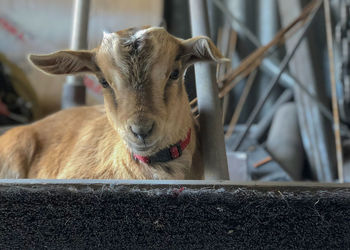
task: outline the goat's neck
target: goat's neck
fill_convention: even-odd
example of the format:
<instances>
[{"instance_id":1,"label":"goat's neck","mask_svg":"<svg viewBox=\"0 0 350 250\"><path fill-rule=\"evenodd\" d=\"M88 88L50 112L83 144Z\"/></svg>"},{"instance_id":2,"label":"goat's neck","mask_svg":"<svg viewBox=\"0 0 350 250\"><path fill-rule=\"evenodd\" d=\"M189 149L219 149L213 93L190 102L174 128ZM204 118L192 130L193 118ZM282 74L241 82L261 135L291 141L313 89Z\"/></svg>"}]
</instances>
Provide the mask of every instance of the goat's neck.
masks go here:
<instances>
[{"instance_id":1,"label":"goat's neck","mask_svg":"<svg viewBox=\"0 0 350 250\"><path fill-rule=\"evenodd\" d=\"M142 168L146 178L157 179L184 179L189 178L192 163L192 159L196 149L197 140L196 131L197 130L194 119L191 112L188 107L186 115L182 114L183 119L179 119L177 124L171 130L173 135L169 135L169 140L163 142L159 149L160 150L166 148L179 142L180 141L185 139L189 130L191 130L191 134L190 141L186 148L182 153L182 154L179 158L171 160L164 162L153 163L147 164L134 159L131 159L138 165ZM132 153L132 148L128 150Z\"/></svg>"}]
</instances>

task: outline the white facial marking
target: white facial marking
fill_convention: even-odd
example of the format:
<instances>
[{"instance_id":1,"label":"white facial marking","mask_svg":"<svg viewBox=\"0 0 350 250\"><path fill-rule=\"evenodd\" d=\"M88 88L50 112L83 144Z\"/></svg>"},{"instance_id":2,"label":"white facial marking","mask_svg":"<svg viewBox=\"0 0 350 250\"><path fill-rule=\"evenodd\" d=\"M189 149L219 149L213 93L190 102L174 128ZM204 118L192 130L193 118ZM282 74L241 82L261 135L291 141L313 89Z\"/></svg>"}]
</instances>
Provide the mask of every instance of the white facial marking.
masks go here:
<instances>
[{"instance_id":1,"label":"white facial marking","mask_svg":"<svg viewBox=\"0 0 350 250\"><path fill-rule=\"evenodd\" d=\"M132 37L133 39L137 39L143 37L144 35L145 34L149 32L155 30L162 29L164 28L158 27L150 27L152 28L143 29L136 32Z\"/></svg>"},{"instance_id":2,"label":"white facial marking","mask_svg":"<svg viewBox=\"0 0 350 250\"><path fill-rule=\"evenodd\" d=\"M132 37L132 38L136 40L136 39L141 38L144 34L148 32L149 29L142 29L144 30L140 30L135 33Z\"/></svg>"},{"instance_id":3,"label":"white facial marking","mask_svg":"<svg viewBox=\"0 0 350 250\"><path fill-rule=\"evenodd\" d=\"M115 33L111 33L103 32L103 37L101 47L103 50L107 51L111 49L116 48L116 47L118 40L118 35Z\"/></svg>"}]
</instances>

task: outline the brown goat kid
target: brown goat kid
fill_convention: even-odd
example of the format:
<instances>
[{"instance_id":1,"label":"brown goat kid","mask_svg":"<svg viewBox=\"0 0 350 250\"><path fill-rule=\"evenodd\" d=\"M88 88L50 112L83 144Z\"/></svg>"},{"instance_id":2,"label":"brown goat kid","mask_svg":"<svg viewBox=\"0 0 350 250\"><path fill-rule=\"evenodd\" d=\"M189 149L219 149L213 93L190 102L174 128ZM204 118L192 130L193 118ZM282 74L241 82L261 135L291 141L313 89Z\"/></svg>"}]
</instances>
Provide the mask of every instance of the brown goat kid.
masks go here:
<instances>
[{"instance_id":1,"label":"brown goat kid","mask_svg":"<svg viewBox=\"0 0 350 250\"><path fill-rule=\"evenodd\" d=\"M51 74L94 73L103 86L104 106L80 107L61 111L35 123L11 129L0 138L0 178L45 178L49 179L60 178L119 179L202 179L203 173L198 147L196 124L191 112L183 78L188 66L199 61L213 61L220 64L226 61L208 37L200 37L184 40L172 36L162 28L145 27L138 29L134 28L104 35L101 45L93 50L75 51L61 51L46 55L29 55L30 61L42 71Z\"/></svg>"}]
</instances>

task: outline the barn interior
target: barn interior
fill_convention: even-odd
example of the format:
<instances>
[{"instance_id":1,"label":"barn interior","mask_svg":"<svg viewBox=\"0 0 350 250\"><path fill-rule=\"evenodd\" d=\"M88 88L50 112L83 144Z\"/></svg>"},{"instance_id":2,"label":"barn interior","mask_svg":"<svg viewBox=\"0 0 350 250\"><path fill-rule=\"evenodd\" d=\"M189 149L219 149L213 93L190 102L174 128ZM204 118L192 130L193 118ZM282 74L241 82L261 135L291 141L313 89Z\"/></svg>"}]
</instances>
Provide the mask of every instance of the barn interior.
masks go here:
<instances>
[{"instance_id":1,"label":"barn interior","mask_svg":"<svg viewBox=\"0 0 350 250\"><path fill-rule=\"evenodd\" d=\"M46 75L31 66L27 58L29 53L44 54L63 49L92 49L100 44L104 32L111 32L146 25L165 27L170 34L184 39L203 34L211 38L222 53L230 62L219 67L213 64L191 66L184 77L193 115L201 126L200 140L204 166L204 181L190 181L80 180L0 179L0 249L31 248L108 248L162 249L166 248L207 249L219 248L258 249L290 248L305 249L319 248L350 249L350 129L350 61L350 32L350 1L346 0L162 0L67 0L55 1L33 0L0 0L0 133L4 133L10 128L32 123L58 111L76 106L104 104L99 81L94 75L82 75L71 77Z\"/></svg>"}]
</instances>

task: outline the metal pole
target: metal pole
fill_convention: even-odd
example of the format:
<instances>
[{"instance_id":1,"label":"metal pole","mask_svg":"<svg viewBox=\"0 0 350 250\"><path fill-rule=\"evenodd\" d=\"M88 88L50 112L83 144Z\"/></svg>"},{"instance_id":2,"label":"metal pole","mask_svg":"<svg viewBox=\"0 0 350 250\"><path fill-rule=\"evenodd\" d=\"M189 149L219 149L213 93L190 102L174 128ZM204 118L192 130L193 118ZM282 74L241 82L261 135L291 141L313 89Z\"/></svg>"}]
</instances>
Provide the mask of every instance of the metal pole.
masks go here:
<instances>
[{"instance_id":1,"label":"metal pole","mask_svg":"<svg viewBox=\"0 0 350 250\"><path fill-rule=\"evenodd\" d=\"M332 139L332 134L331 123L325 120L320 110L317 105L308 95L305 91L298 86L294 86L294 100L297 105L299 126L302 140L305 151L310 167L310 173L312 178L318 181L329 182L335 180L336 175L335 148ZM303 41L291 62L289 66L290 72L299 78L306 89L322 103L327 106L329 104L326 95L326 91L323 77L317 77L324 70L320 63L321 57L311 52L314 50L322 51L321 45L316 42L316 31L312 34L311 39L307 38ZM300 0L291 1L289 0L278 0L278 5L282 24L285 25L291 22L303 9L303 5L304 1ZM286 40L286 52L291 51L297 41L297 35ZM317 0L312 2L318 5L324 1ZM296 34L301 34L299 30ZM316 17L320 20L320 16Z\"/></svg>"},{"instance_id":2,"label":"metal pole","mask_svg":"<svg viewBox=\"0 0 350 250\"><path fill-rule=\"evenodd\" d=\"M72 34L71 44L70 48L73 50L87 49L87 37L89 14L90 0L75 0L74 5L73 25ZM62 103L61 105L63 109L76 106L83 105L85 104L85 88L82 76L67 76L65 85L63 86Z\"/></svg>"},{"instance_id":3,"label":"metal pole","mask_svg":"<svg viewBox=\"0 0 350 250\"><path fill-rule=\"evenodd\" d=\"M219 104L218 91L214 75L209 64L205 63L199 63L195 66L196 86L198 101L200 128L200 137L203 161L205 170L204 173L206 180L229 180L223 129L221 122L222 112ZM207 4L206 0L189 0L190 11L192 32L192 36L199 36L201 35L210 36L208 19Z\"/></svg>"},{"instance_id":4,"label":"metal pole","mask_svg":"<svg viewBox=\"0 0 350 250\"><path fill-rule=\"evenodd\" d=\"M333 118L333 125L335 140L337 161L338 177L340 183L344 183L343 164L343 156L341 139L340 132L340 122L337 96L335 76L334 56L333 53L333 38L332 33L331 18L330 5L329 0L325 0L324 3L325 18L326 26L327 45L329 58L330 75L331 85L332 102Z\"/></svg>"}]
</instances>

